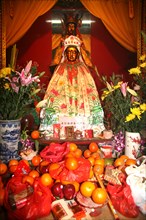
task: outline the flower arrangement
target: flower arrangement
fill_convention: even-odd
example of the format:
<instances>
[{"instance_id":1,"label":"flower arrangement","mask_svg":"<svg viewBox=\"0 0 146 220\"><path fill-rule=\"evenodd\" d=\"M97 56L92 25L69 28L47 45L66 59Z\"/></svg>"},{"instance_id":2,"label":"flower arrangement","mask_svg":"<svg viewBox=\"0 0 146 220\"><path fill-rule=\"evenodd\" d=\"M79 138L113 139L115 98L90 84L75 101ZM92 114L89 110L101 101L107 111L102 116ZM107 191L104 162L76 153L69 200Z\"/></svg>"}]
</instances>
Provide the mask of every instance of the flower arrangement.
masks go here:
<instances>
[{"instance_id":1,"label":"flower arrangement","mask_svg":"<svg viewBox=\"0 0 146 220\"><path fill-rule=\"evenodd\" d=\"M132 75L135 83L135 87L134 85L135 91L136 89L138 93L139 91L139 94L142 100L145 101L146 101L146 54L145 54L141 56L140 55L139 61L139 65L136 67L132 68L129 70L129 74Z\"/></svg>"},{"instance_id":2,"label":"flower arrangement","mask_svg":"<svg viewBox=\"0 0 146 220\"><path fill-rule=\"evenodd\" d=\"M110 82L107 81L107 78L103 77L103 79L106 85L106 87L103 91L101 98L103 102L103 106L105 113L106 114L111 116L107 119L110 120L111 127L114 132L115 133L127 131L134 132L140 132L143 128L145 126L146 112L146 103L141 103L140 97L139 96L136 92L136 91L130 88L128 84L128 82L124 82L121 80L121 76L120 76L113 74L110 78Z\"/></svg>"},{"instance_id":3,"label":"flower arrangement","mask_svg":"<svg viewBox=\"0 0 146 220\"><path fill-rule=\"evenodd\" d=\"M14 68L8 67L4 68L0 70L0 120L13 120L22 118L28 111L35 100L39 100L38 92L39 93L41 89L39 82L40 82L40 78L45 73L43 72L38 74L37 69L37 65L36 63L32 64L32 61L29 61L26 66L27 67L23 68L19 71L12 69Z\"/></svg>"}]
</instances>

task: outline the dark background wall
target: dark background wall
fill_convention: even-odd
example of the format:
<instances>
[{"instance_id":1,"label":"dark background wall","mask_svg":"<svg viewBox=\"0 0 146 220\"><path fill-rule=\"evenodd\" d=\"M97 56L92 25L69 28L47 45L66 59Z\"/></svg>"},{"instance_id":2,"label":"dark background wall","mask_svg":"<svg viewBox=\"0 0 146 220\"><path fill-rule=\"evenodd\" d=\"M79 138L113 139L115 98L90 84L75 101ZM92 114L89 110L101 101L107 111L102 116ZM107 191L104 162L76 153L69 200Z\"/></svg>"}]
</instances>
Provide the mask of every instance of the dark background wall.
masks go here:
<instances>
[{"instance_id":1,"label":"dark background wall","mask_svg":"<svg viewBox=\"0 0 146 220\"><path fill-rule=\"evenodd\" d=\"M114 39L106 29L101 20L97 18L93 17L96 22L92 23L91 30L91 55L92 63L97 66L98 72L102 75L106 75L108 76L113 74L111 73L123 74L125 79L129 79L128 69L136 65L136 54L129 51L123 47L116 41ZM52 75L50 72L49 67L50 66L52 57L51 58L52 51L51 44L52 36L51 38L52 32L51 25L45 22L45 20L50 18L52 12L47 12L47 13L39 17L34 23L28 31L16 44L19 51L17 60L17 64L25 66L26 62L30 60L35 61L39 64L38 70L46 72L41 82L47 85ZM92 73L98 87L99 93L103 86L95 73ZM10 59L11 46L7 50L7 63Z\"/></svg>"}]
</instances>

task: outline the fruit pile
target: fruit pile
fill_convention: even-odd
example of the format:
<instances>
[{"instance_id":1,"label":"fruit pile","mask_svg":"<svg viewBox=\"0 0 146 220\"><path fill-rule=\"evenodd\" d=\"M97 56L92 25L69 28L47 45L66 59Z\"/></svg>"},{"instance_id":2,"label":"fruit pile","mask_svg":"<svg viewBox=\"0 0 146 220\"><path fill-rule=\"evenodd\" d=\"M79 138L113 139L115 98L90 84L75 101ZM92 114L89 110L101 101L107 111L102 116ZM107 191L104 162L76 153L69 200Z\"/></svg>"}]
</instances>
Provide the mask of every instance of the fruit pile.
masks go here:
<instances>
[{"instance_id":1,"label":"fruit pile","mask_svg":"<svg viewBox=\"0 0 146 220\"><path fill-rule=\"evenodd\" d=\"M39 179L42 185L50 188L52 195L52 201L63 198L67 200L76 199L77 196L81 195L81 199L85 198L90 198L92 202L101 206L107 203L108 199L106 189L102 188L95 177L97 175L99 175L103 182L107 182L104 180L104 176L106 169L116 169L120 170L119 181L123 181L126 177L126 175L124 171L126 167L132 164L136 164L136 160L128 158L127 156L123 155L116 159L110 158L102 158L102 154L99 147L95 142L91 142L86 150L82 152L75 143L66 143L67 150L61 161L55 161L51 162L45 159L41 156L41 152L36 155L29 161L23 159L19 161L12 158L7 165L0 161L0 206L3 206L3 203L5 195L5 188L9 180L15 176L18 176L20 172L22 177L22 183L33 187L36 179ZM22 168L22 162L28 169L21 169L21 173L20 170L20 165ZM82 205L82 202L80 198L80 202ZM66 178L63 177L67 174ZM81 178L76 178L80 176ZM65 173L65 175L62 174Z\"/></svg>"}]
</instances>

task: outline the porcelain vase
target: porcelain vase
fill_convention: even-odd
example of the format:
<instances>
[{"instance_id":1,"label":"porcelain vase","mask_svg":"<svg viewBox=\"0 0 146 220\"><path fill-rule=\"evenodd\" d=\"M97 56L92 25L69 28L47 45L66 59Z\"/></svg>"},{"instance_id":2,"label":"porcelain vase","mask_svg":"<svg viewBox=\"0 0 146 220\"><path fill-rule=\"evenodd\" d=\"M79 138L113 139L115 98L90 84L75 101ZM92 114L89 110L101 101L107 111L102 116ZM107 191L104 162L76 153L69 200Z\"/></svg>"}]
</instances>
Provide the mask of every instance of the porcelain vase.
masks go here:
<instances>
[{"instance_id":1,"label":"porcelain vase","mask_svg":"<svg viewBox=\"0 0 146 220\"><path fill-rule=\"evenodd\" d=\"M21 120L17 119L19 120L0 120L0 160L5 163L9 163L7 162L11 159L19 159L18 150L18 145L20 140L21 128Z\"/></svg>"},{"instance_id":2,"label":"porcelain vase","mask_svg":"<svg viewBox=\"0 0 146 220\"><path fill-rule=\"evenodd\" d=\"M136 159L137 156L139 151L139 148L141 144L141 138L140 133L136 132L130 132L126 131L125 134L125 156L126 154L129 158Z\"/></svg>"}]
</instances>

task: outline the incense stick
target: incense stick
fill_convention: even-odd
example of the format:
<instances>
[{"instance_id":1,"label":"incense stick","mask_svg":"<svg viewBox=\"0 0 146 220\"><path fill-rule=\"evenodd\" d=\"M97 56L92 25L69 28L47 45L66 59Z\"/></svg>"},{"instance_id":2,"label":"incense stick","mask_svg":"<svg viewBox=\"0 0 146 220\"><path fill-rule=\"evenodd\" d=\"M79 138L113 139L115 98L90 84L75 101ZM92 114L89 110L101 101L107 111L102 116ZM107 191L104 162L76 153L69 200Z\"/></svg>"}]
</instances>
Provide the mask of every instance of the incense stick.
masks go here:
<instances>
[{"instance_id":1,"label":"incense stick","mask_svg":"<svg viewBox=\"0 0 146 220\"><path fill-rule=\"evenodd\" d=\"M95 176L99 183L100 187L104 189L105 190L107 194L108 202L110 208L113 214L115 220L120 220L116 211L109 196L102 181L99 175L95 172Z\"/></svg>"}]
</instances>

